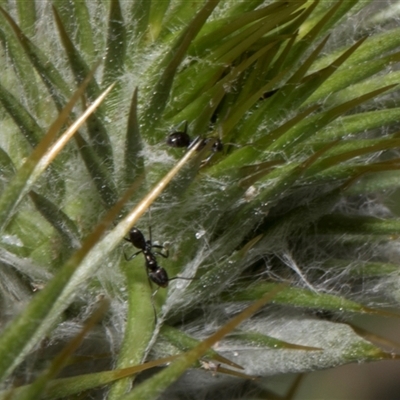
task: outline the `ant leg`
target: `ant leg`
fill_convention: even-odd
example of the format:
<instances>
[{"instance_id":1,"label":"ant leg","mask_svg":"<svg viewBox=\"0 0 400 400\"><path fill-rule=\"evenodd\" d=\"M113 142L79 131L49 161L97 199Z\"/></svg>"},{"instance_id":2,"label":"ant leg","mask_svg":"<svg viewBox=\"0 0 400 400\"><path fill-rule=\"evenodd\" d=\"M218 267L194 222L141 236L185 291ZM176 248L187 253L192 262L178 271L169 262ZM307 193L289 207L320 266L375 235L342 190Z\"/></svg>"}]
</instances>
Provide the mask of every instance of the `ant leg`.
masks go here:
<instances>
[{"instance_id":1,"label":"ant leg","mask_svg":"<svg viewBox=\"0 0 400 400\"><path fill-rule=\"evenodd\" d=\"M154 298L157 293L159 289L159 287L152 293L151 298L151 303L153 308L154 314L155 325L157 325L157 321L158 321L156 309L154 303ZM149 281L150 286L152 289L152 286L150 280Z\"/></svg>"},{"instance_id":2,"label":"ant leg","mask_svg":"<svg viewBox=\"0 0 400 400\"><path fill-rule=\"evenodd\" d=\"M208 163L215 154L214 150L206 159L202 160L200 164L200 168L201 168L208 164Z\"/></svg>"},{"instance_id":3,"label":"ant leg","mask_svg":"<svg viewBox=\"0 0 400 400\"><path fill-rule=\"evenodd\" d=\"M159 248L163 250L164 250L164 252L160 251L162 252L155 251L153 252L165 258L168 258L169 256L169 249L164 246L158 245L152 245L152 248Z\"/></svg>"},{"instance_id":4,"label":"ant leg","mask_svg":"<svg viewBox=\"0 0 400 400\"><path fill-rule=\"evenodd\" d=\"M200 278L192 277L194 278L185 277L175 276L177 277L169 278L168 281L177 280L175 279L190 280L196 280Z\"/></svg>"},{"instance_id":5,"label":"ant leg","mask_svg":"<svg viewBox=\"0 0 400 400\"><path fill-rule=\"evenodd\" d=\"M125 252L124 251L124 256L126 261L129 261L133 259L139 254L143 252L143 250L141 250L133 254L129 257L128 258Z\"/></svg>"},{"instance_id":6,"label":"ant leg","mask_svg":"<svg viewBox=\"0 0 400 400\"><path fill-rule=\"evenodd\" d=\"M152 236L151 225L149 225L149 240L146 242L150 244L151 248L157 248L165 250L165 252L159 252L155 251L155 253L165 258L168 258L169 256L169 251L165 246L157 245L153 245L152 242Z\"/></svg>"}]
</instances>

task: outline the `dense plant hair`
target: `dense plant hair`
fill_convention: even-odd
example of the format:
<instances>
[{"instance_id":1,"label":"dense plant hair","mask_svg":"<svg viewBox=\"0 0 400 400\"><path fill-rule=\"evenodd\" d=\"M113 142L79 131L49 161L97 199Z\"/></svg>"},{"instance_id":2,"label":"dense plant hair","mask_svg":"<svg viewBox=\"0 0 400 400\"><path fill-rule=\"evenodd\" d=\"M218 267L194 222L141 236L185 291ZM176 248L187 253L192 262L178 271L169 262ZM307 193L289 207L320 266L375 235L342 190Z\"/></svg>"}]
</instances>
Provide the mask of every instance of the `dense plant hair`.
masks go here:
<instances>
[{"instance_id":1,"label":"dense plant hair","mask_svg":"<svg viewBox=\"0 0 400 400\"><path fill-rule=\"evenodd\" d=\"M393 5L379 2L229 1L118 2L6 1L1 10L0 40L4 64L0 82L0 115L3 133L0 137L1 319L4 331L0 338L0 373L6 391L19 381L15 394L24 398L70 396L86 390L105 399L178 398L184 389L186 398L233 398L248 398L256 392L268 399L262 380L249 383L249 379L287 373L303 373L351 362L372 361L393 357L371 341L372 335L351 324L352 316L391 316L382 308L398 306L398 146L398 71L400 36L388 13ZM129 376L146 367L145 361L171 365L159 373L141 374L138 384ZM134 225L150 242L139 245L133 240L123 240ZM190 138L181 146L169 146L168 136L179 131ZM71 381L55 380L59 373L75 376ZM108 370L95 378L85 374ZM44 373L43 359L52 364ZM86 357L82 366L75 355ZM163 281L154 277L163 270ZM179 379L190 366L194 369Z\"/></svg>"}]
</instances>

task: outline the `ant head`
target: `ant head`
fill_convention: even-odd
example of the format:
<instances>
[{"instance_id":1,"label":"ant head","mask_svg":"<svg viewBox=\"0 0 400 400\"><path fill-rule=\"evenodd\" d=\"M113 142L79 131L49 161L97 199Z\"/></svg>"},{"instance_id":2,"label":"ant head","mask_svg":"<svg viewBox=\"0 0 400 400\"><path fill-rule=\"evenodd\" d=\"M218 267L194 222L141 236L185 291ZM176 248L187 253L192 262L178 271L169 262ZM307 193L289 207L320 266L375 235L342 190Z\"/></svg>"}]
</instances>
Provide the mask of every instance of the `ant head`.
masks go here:
<instances>
[{"instance_id":1,"label":"ant head","mask_svg":"<svg viewBox=\"0 0 400 400\"><path fill-rule=\"evenodd\" d=\"M146 247L146 241L141 231L135 227L132 227L129 232L129 239L126 239L133 244L136 248L143 249Z\"/></svg>"},{"instance_id":2,"label":"ant head","mask_svg":"<svg viewBox=\"0 0 400 400\"><path fill-rule=\"evenodd\" d=\"M223 144L221 140L220 139L216 139L216 140L212 146L212 151L215 152L221 152L223 149Z\"/></svg>"},{"instance_id":3,"label":"ant head","mask_svg":"<svg viewBox=\"0 0 400 400\"><path fill-rule=\"evenodd\" d=\"M213 141L213 143L211 147L211 151L214 153L219 152L223 150L223 144L221 140L217 138L210 137L202 140L202 142L199 147L198 149L199 151L203 149L210 141Z\"/></svg>"},{"instance_id":4,"label":"ant head","mask_svg":"<svg viewBox=\"0 0 400 400\"><path fill-rule=\"evenodd\" d=\"M149 271L148 275L151 281L163 288L169 287L168 286L169 279L165 269L161 267L160 267L153 271Z\"/></svg>"}]
</instances>

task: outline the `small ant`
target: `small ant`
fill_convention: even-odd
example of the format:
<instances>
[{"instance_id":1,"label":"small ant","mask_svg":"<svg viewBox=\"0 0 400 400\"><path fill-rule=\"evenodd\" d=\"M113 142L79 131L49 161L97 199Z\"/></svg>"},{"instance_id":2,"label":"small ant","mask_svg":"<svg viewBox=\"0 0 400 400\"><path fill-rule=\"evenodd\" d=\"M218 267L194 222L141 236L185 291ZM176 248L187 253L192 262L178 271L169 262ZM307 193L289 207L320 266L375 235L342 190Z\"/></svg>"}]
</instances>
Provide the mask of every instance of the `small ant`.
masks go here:
<instances>
[{"instance_id":1,"label":"small ant","mask_svg":"<svg viewBox=\"0 0 400 400\"><path fill-rule=\"evenodd\" d=\"M190 137L187 132L187 123L186 121L184 131L176 131L169 134L166 140L167 145L171 147L180 148L184 147L189 148L195 143L197 143L197 139L192 141ZM223 144L221 140L216 138L204 138L206 139L201 139L201 143L197 150L198 151L202 150L210 141L214 141L211 148L211 155L201 162L204 166L211 158L216 152L221 152L223 149Z\"/></svg>"},{"instance_id":2,"label":"small ant","mask_svg":"<svg viewBox=\"0 0 400 400\"><path fill-rule=\"evenodd\" d=\"M125 240L131 243L140 250L129 257L125 257L126 261L129 261L136 257L138 254L143 253L145 260L146 269L149 280L153 282L160 287L164 288L168 287L169 281L177 279L185 279L190 280L194 278L179 277L169 278L165 269L158 265L155 254L157 254L165 258L169 257L169 251L163 246L153 244L151 238L151 229L149 228L150 239L146 240L142 232L135 227L132 227L129 232L129 238L125 238ZM164 252L153 251L154 248L158 248L164 250Z\"/></svg>"},{"instance_id":3,"label":"small ant","mask_svg":"<svg viewBox=\"0 0 400 400\"><path fill-rule=\"evenodd\" d=\"M169 257L169 251L162 246L152 244L151 237L151 229L150 232L150 239L146 241L143 234L140 230L134 227L129 230L129 238L125 238L125 240L131 243L140 250L132 255L128 259L125 255L126 261L129 261L136 257L138 254L143 253L145 260L145 264L147 272L148 278L157 285L164 288L168 286L169 279L166 270L158 265L156 258L154 253L158 254L165 258ZM153 248L158 248L166 250L166 253L152 251Z\"/></svg>"}]
</instances>

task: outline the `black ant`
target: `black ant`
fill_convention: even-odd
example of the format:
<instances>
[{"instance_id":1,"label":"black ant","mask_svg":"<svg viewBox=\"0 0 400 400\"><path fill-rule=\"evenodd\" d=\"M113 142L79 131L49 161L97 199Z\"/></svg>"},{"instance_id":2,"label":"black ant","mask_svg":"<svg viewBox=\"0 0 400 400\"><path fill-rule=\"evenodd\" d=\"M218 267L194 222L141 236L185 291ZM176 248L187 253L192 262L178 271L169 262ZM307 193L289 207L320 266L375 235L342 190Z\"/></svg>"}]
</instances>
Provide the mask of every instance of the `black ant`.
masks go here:
<instances>
[{"instance_id":1,"label":"black ant","mask_svg":"<svg viewBox=\"0 0 400 400\"><path fill-rule=\"evenodd\" d=\"M152 244L151 237L151 229L150 232L150 239L146 240L143 234L140 230L134 227L129 230L129 238L125 238L125 240L131 243L140 250L132 255L128 259L125 255L126 260L129 261L136 257L138 254L143 253L145 260L145 264L147 272L148 278L157 285L164 288L168 286L169 279L166 270L158 265L156 258L154 253L158 254L165 258L169 257L169 252L165 247L157 245ZM166 250L166 253L152 251L153 248L158 248Z\"/></svg>"},{"instance_id":2,"label":"black ant","mask_svg":"<svg viewBox=\"0 0 400 400\"><path fill-rule=\"evenodd\" d=\"M197 139L192 141L190 137L187 132L187 123L186 121L184 131L175 131L169 134L166 140L167 145L171 147L180 148L184 147L189 148L195 143L197 143ZM198 151L202 150L210 141L214 141L211 148L211 155L201 162L204 166L211 158L216 152L221 152L223 149L223 144L221 140L216 138L204 138L206 139L201 139L201 143L197 150Z\"/></svg>"},{"instance_id":3,"label":"black ant","mask_svg":"<svg viewBox=\"0 0 400 400\"><path fill-rule=\"evenodd\" d=\"M143 253L145 260L146 269L149 280L153 282L160 287L164 288L168 287L169 281L177 279L186 279L191 280L192 278L177 277L169 278L165 269L158 265L155 254L157 254L165 258L169 257L169 251L163 246L153 244L151 238L151 229L149 228L150 239L146 240L142 232L135 227L132 227L129 232L129 238L125 238L125 240L131 243L140 250L129 257L125 257L126 261L129 261L136 257L138 254ZM162 249L164 252L153 251L154 248Z\"/></svg>"}]
</instances>

